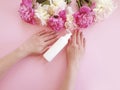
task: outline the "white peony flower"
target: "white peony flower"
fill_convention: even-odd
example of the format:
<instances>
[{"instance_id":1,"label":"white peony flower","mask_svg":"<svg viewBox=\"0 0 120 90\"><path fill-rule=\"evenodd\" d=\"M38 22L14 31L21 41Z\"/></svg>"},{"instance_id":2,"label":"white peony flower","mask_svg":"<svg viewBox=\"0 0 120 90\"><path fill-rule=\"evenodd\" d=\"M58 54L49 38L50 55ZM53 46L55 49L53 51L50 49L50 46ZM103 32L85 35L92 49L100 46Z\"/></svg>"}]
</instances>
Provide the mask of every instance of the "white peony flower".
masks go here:
<instances>
[{"instance_id":1,"label":"white peony flower","mask_svg":"<svg viewBox=\"0 0 120 90\"><path fill-rule=\"evenodd\" d=\"M56 15L59 11L60 11L65 9L67 5L65 1L66 0L53 0L53 4L50 6L53 10L53 12L54 10Z\"/></svg>"},{"instance_id":2,"label":"white peony flower","mask_svg":"<svg viewBox=\"0 0 120 90\"><path fill-rule=\"evenodd\" d=\"M67 16L66 14L67 19L65 25L66 28L70 30L74 29L75 28L74 19L73 15L74 13L71 7L67 7L66 12L67 10Z\"/></svg>"},{"instance_id":3,"label":"white peony flower","mask_svg":"<svg viewBox=\"0 0 120 90\"><path fill-rule=\"evenodd\" d=\"M108 17L113 11L115 8L114 4L112 0L95 0L96 4L96 8L94 10L96 14L96 21L98 21L103 20L103 19Z\"/></svg>"},{"instance_id":4,"label":"white peony flower","mask_svg":"<svg viewBox=\"0 0 120 90\"><path fill-rule=\"evenodd\" d=\"M52 0L52 1L51 5L43 5L43 7L40 3L38 6L35 11L35 15L41 20L41 24L44 25L46 25L46 23L50 16L57 14L56 15L60 12L58 11L60 11L65 9L67 5L65 1L63 0Z\"/></svg>"},{"instance_id":5,"label":"white peony flower","mask_svg":"<svg viewBox=\"0 0 120 90\"><path fill-rule=\"evenodd\" d=\"M42 7L41 3L35 11L35 15L41 20L41 24L44 25L46 25L46 23L50 16L48 12L49 5L43 5Z\"/></svg>"}]
</instances>

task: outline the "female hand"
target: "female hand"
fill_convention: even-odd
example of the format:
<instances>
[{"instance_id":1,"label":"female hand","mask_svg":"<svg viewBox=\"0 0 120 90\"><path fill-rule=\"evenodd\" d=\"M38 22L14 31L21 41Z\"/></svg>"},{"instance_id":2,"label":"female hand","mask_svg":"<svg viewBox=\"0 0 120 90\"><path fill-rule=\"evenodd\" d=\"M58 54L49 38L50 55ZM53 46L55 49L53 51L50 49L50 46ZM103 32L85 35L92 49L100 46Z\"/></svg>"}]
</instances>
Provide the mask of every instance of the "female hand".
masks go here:
<instances>
[{"instance_id":1,"label":"female hand","mask_svg":"<svg viewBox=\"0 0 120 90\"><path fill-rule=\"evenodd\" d=\"M36 54L37 55L42 54L48 49L50 45L54 43L57 39L57 35L56 32L52 31L47 31L43 30L45 31L40 31L40 32L35 34L26 41L19 49L23 51L23 54L29 55L32 54Z\"/></svg>"},{"instance_id":2,"label":"female hand","mask_svg":"<svg viewBox=\"0 0 120 90\"><path fill-rule=\"evenodd\" d=\"M53 31L48 31L50 32L44 31L40 31L39 33L35 34L31 37L22 45L18 48L12 52L0 59L0 78L2 78L8 69L11 67L17 62L23 58L31 54L38 54L36 55L44 53L47 49L48 49L49 45L53 44L57 39L57 34Z\"/></svg>"},{"instance_id":3,"label":"female hand","mask_svg":"<svg viewBox=\"0 0 120 90\"><path fill-rule=\"evenodd\" d=\"M83 55L85 48L85 38L83 38L83 36L82 32L79 31L81 30L75 30L70 40L69 41L67 46L67 50L66 54L68 63L67 72L66 70L65 78L62 85L60 90L75 90L75 84L77 79L77 75L79 67L79 63L80 59Z\"/></svg>"},{"instance_id":4,"label":"female hand","mask_svg":"<svg viewBox=\"0 0 120 90\"><path fill-rule=\"evenodd\" d=\"M83 38L83 36L82 32L79 31L81 30L75 30L70 40L69 41L67 48L67 52L66 55L67 53L66 57L67 55L68 64L69 66L73 66L73 65L77 66L79 63L80 59L83 55L85 50L85 38Z\"/></svg>"}]
</instances>

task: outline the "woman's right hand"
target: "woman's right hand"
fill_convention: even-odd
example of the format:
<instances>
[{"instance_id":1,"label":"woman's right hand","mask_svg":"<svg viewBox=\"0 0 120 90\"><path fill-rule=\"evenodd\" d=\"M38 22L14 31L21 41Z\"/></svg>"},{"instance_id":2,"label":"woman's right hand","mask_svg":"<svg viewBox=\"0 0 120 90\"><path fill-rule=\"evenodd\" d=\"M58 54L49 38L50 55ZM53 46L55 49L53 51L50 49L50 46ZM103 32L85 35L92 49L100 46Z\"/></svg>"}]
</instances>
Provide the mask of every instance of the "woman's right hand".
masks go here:
<instances>
[{"instance_id":1,"label":"woman's right hand","mask_svg":"<svg viewBox=\"0 0 120 90\"><path fill-rule=\"evenodd\" d=\"M20 48L17 49L22 50L22 53L20 54L25 54L26 56L32 54L34 54L39 55L44 53L49 47L51 45L58 39L57 36L56 32L54 31L48 31L42 30L44 31L40 31L40 32L33 35L24 43L23 44Z\"/></svg>"},{"instance_id":2,"label":"woman's right hand","mask_svg":"<svg viewBox=\"0 0 120 90\"><path fill-rule=\"evenodd\" d=\"M70 66L79 66L79 62L81 57L83 56L85 49L85 38L83 36L82 32L79 30L75 30L70 40L69 41L68 45L67 46L67 53L66 51L68 64Z\"/></svg>"},{"instance_id":3,"label":"woman's right hand","mask_svg":"<svg viewBox=\"0 0 120 90\"><path fill-rule=\"evenodd\" d=\"M75 90L75 85L77 78L77 76L80 64L79 66L79 64L80 60L84 53L85 49L85 38L83 36L82 32L79 31L81 30L74 30L74 32L68 43L67 47L66 56L68 64L67 69L65 76L65 78L61 87L60 90Z\"/></svg>"}]
</instances>

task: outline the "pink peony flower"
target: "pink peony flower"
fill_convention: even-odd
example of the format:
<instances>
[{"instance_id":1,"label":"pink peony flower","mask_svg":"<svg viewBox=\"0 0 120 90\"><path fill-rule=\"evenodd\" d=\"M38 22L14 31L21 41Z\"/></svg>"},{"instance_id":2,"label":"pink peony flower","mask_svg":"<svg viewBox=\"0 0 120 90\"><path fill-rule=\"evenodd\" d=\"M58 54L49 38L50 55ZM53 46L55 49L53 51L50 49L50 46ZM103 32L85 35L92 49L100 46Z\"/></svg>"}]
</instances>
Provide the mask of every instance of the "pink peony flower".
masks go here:
<instances>
[{"instance_id":1,"label":"pink peony flower","mask_svg":"<svg viewBox=\"0 0 120 90\"><path fill-rule=\"evenodd\" d=\"M94 21L95 23L95 14L93 10L87 6L82 6L78 12L77 12L73 15L74 17L75 23L81 28L86 28L92 24Z\"/></svg>"},{"instance_id":2,"label":"pink peony flower","mask_svg":"<svg viewBox=\"0 0 120 90\"><path fill-rule=\"evenodd\" d=\"M50 28L56 31L58 31L62 29L63 27L64 29L64 24L65 24L64 20L59 16L52 16L54 17L50 17L47 23Z\"/></svg>"},{"instance_id":3,"label":"pink peony flower","mask_svg":"<svg viewBox=\"0 0 120 90\"><path fill-rule=\"evenodd\" d=\"M63 19L64 22L66 22L66 12L67 11L63 10L59 12L59 16Z\"/></svg>"},{"instance_id":4,"label":"pink peony flower","mask_svg":"<svg viewBox=\"0 0 120 90\"><path fill-rule=\"evenodd\" d=\"M22 4L23 4L28 7L32 7L33 5L32 4L32 0L22 0Z\"/></svg>"},{"instance_id":5,"label":"pink peony flower","mask_svg":"<svg viewBox=\"0 0 120 90\"><path fill-rule=\"evenodd\" d=\"M33 7L32 0L22 0L22 4L21 2L19 10L20 16L25 22L32 24L35 24L35 20L34 15L35 15Z\"/></svg>"}]
</instances>

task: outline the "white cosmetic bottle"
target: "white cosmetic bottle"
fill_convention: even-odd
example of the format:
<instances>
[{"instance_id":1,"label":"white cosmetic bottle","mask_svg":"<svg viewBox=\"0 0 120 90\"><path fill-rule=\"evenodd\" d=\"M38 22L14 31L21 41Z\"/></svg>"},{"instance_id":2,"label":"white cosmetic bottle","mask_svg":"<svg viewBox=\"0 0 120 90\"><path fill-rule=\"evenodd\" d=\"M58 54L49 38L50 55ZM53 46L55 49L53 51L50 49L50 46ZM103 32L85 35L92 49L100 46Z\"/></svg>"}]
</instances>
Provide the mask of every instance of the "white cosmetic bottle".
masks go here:
<instances>
[{"instance_id":1,"label":"white cosmetic bottle","mask_svg":"<svg viewBox=\"0 0 120 90\"><path fill-rule=\"evenodd\" d=\"M60 37L50 48L51 49L47 49L49 50L42 56L49 62L51 62L58 53L67 45L68 41L70 38L72 34L70 32L68 33L64 36Z\"/></svg>"}]
</instances>

